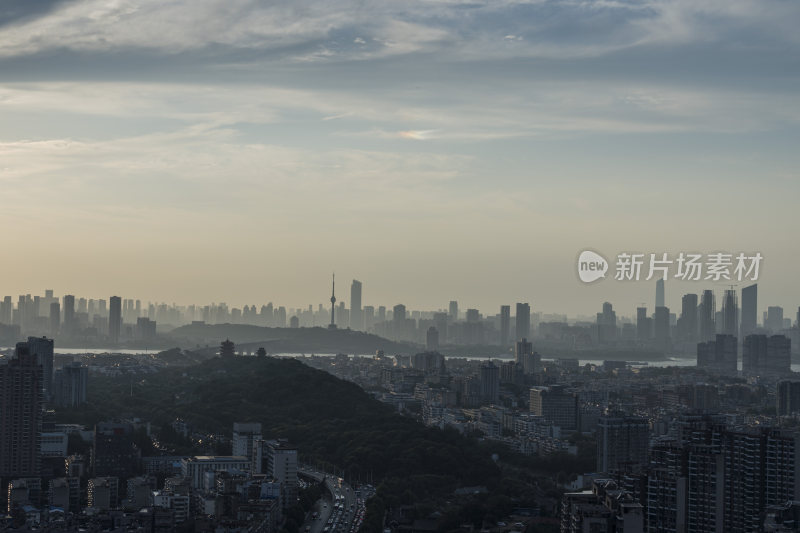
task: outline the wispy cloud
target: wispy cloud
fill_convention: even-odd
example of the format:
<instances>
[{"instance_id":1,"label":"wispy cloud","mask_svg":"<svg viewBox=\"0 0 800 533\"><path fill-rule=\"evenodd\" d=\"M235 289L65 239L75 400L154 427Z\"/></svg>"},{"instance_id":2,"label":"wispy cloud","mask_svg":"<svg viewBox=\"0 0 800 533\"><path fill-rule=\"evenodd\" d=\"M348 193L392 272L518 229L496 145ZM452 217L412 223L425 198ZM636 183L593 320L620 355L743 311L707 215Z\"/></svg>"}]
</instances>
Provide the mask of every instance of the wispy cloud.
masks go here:
<instances>
[{"instance_id":1,"label":"wispy cloud","mask_svg":"<svg viewBox=\"0 0 800 533\"><path fill-rule=\"evenodd\" d=\"M109 52L132 49L153 50L167 55L193 50L210 50L209 57L218 59L213 47L262 50L276 57L362 59L435 51L450 57L584 57L653 44L704 43L722 40L797 44L800 40L792 23L800 16L798 4L776 0L710 0L702 3L689 0L647 0L636 2L598 0L465 2L412 0L405 2L373 2L366 8L357 0L332 3L305 0L265 3L252 0L141 0L126 2L107 0L56 3L51 10L23 14L18 22L0 26L0 57L11 57L65 49L84 53ZM303 53L287 53L288 49L299 46L307 48Z\"/></svg>"}]
</instances>

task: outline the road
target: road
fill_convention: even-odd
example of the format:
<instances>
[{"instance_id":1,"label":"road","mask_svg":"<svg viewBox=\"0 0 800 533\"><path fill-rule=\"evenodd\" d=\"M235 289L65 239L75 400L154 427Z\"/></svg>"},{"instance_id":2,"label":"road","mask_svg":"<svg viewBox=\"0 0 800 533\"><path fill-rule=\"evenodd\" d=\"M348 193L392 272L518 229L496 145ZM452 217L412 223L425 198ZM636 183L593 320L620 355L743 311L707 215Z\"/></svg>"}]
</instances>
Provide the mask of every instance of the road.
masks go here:
<instances>
[{"instance_id":1,"label":"road","mask_svg":"<svg viewBox=\"0 0 800 533\"><path fill-rule=\"evenodd\" d=\"M340 478L324 473L306 469L300 469L302 474L320 481L324 478L327 491L324 494L323 498L316 502L313 509L302 526L300 531L314 533L355 533L363 520L364 506L364 501L357 497L352 487ZM319 513L319 518L313 519L313 512Z\"/></svg>"}]
</instances>

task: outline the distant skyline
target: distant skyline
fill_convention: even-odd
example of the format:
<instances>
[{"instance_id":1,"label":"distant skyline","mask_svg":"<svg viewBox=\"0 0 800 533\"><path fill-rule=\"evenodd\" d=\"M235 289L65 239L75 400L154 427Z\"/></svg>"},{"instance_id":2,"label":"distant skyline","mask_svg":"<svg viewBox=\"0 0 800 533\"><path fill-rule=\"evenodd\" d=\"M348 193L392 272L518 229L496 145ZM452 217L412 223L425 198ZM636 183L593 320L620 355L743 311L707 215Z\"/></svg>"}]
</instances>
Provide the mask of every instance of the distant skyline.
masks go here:
<instances>
[{"instance_id":1,"label":"distant skyline","mask_svg":"<svg viewBox=\"0 0 800 533\"><path fill-rule=\"evenodd\" d=\"M266 296L261 299L253 299L240 302L222 298L205 301L199 300L172 300L160 298L149 298L134 294L120 294L100 295L93 293L65 292L61 293L54 287L12 294L0 293L0 299L7 295L12 296L12 302L16 307L18 295L44 296L46 290L54 290L54 296L60 301L67 295L83 298L109 301L112 296L118 296L124 300L140 300L144 311L148 303L174 305L186 307L192 305L201 307L213 304L224 304L231 308L239 308L256 305L258 308L271 302L276 308L282 306L289 310L305 311L311 305L315 314L319 309L320 304L325 312L330 312L330 285L328 298L301 303L280 300ZM655 281L647 282L640 282L640 285L650 285L652 289L649 297L637 301L629 308L621 306L611 299L601 300L593 307L582 309L575 308L566 310L543 308L536 305L535 301L527 300L509 300L495 306L487 307L472 304L469 300L457 300L460 320L464 320L466 309L475 308L482 313L484 317L500 315L500 305L509 305L512 310L511 316L515 316L516 303L527 303L531 305L530 312L535 313L567 315L571 319L581 317L593 320L596 314L601 311L604 302L610 302L618 316L636 320L636 308L643 304L651 315L655 312ZM417 305L405 300L390 299L362 301L360 307L371 306L376 309L384 305L389 312L395 304L404 304L409 312L416 311L428 312L441 311L448 312L448 305L433 305L429 306ZM676 282L685 292L671 294L669 290L670 283L666 283L666 305L677 316L681 316L681 298L688 293L693 293L700 297L703 289L693 290L690 282ZM761 325L763 312L770 306L781 306L784 310L784 317L791 319L794 325L799 305L788 307L763 299L761 285L757 282L758 290L756 321ZM706 286L715 292L717 312L721 311L724 293L731 285L710 284ZM348 294L336 294L336 309L343 303L348 310L352 310L349 293L349 279L347 285ZM740 284L735 287L738 295L743 288L754 284Z\"/></svg>"},{"instance_id":2,"label":"distant skyline","mask_svg":"<svg viewBox=\"0 0 800 533\"><path fill-rule=\"evenodd\" d=\"M404 303L411 309L445 309L449 300L484 311L528 301L534 311L591 315L609 300L620 314L631 315L639 301L653 306L655 282L582 284L575 275L576 254L588 247L611 257L618 252L759 251L764 255L757 306L780 305L793 317L800 300L796 275L800 246L793 234L800 188L800 39L796 30L800 4L776 0L671 0L556 2L542 0L359 2L212 0L204 1L6 0L0 6L0 245L4 252L0 292L14 296L53 287L61 294L110 295L182 303L224 301L235 306L273 301L290 307L327 302L331 270L343 281L342 301L353 278L363 281L363 305ZM666 281L666 306L679 313L681 294L712 288L719 294L727 285Z\"/></svg>"}]
</instances>

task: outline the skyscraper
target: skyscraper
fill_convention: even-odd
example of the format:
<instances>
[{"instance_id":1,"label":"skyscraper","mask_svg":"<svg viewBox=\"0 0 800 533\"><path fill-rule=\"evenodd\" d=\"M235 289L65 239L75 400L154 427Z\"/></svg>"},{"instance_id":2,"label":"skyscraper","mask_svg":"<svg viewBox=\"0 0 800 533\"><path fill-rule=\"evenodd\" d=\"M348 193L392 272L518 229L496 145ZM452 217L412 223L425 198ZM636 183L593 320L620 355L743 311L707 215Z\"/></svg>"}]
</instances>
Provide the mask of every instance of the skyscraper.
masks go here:
<instances>
[{"instance_id":1,"label":"skyscraper","mask_svg":"<svg viewBox=\"0 0 800 533\"><path fill-rule=\"evenodd\" d=\"M120 338L122 323L122 301L120 297L116 296L110 297L109 318L109 336L112 342L117 343Z\"/></svg>"},{"instance_id":2,"label":"skyscraper","mask_svg":"<svg viewBox=\"0 0 800 533\"><path fill-rule=\"evenodd\" d=\"M51 336L55 337L59 333L60 329L60 318L61 320L60 306L59 302L55 301L50 304L50 332Z\"/></svg>"},{"instance_id":3,"label":"skyscraper","mask_svg":"<svg viewBox=\"0 0 800 533\"><path fill-rule=\"evenodd\" d=\"M364 331L370 331L374 325L375 319L375 308L372 306L364 306L362 309L363 327Z\"/></svg>"},{"instance_id":4,"label":"skyscraper","mask_svg":"<svg viewBox=\"0 0 800 533\"><path fill-rule=\"evenodd\" d=\"M481 365L480 370L480 383L482 400L487 403L496 404L499 400L499 381L500 383L499 367L495 365L491 360L489 362Z\"/></svg>"},{"instance_id":5,"label":"skyscraper","mask_svg":"<svg viewBox=\"0 0 800 533\"><path fill-rule=\"evenodd\" d=\"M439 348L439 332L435 326L430 326L427 331L426 336L426 351L437 351Z\"/></svg>"},{"instance_id":6,"label":"skyscraper","mask_svg":"<svg viewBox=\"0 0 800 533\"><path fill-rule=\"evenodd\" d=\"M649 422L647 418L608 415L599 417L597 431L597 466L598 472L631 471L647 465L649 444Z\"/></svg>"},{"instance_id":7,"label":"skyscraper","mask_svg":"<svg viewBox=\"0 0 800 533\"><path fill-rule=\"evenodd\" d=\"M458 301L449 301L449 308L448 317L451 322L456 322L459 318Z\"/></svg>"},{"instance_id":8,"label":"skyscraper","mask_svg":"<svg viewBox=\"0 0 800 533\"><path fill-rule=\"evenodd\" d=\"M364 329L364 325L362 309L362 283L357 280L353 280L351 286L351 300L350 323L351 329L362 331Z\"/></svg>"},{"instance_id":9,"label":"skyscraper","mask_svg":"<svg viewBox=\"0 0 800 533\"><path fill-rule=\"evenodd\" d=\"M666 350L670 348L671 344L670 331L670 313L667 307L660 306L655 308L654 327L654 332L655 340L659 348Z\"/></svg>"},{"instance_id":10,"label":"skyscraper","mask_svg":"<svg viewBox=\"0 0 800 533\"><path fill-rule=\"evenodd\" d=\"M779 331L783 329L783 308L779 306L769 306L767 312L767 316L765 322L765 328L769 330L774 333Z\"/></svg>"},{"instance_id":11,"label":"skyscraper","mask_svg":"<svg viewBox=\"0 0 800 533\"><path fill-rule=\"evenodd\" d=\"M704 290L702 295L699 312L700 341L708 341L715 338L716 332L715 319L716 315L715 298L712 290Z\"/></svg>"},{"instance_id":12,"label":"skyscraper","mask_svg":"<svg viewBox=\"0 0 800 533\"><path fill-rule=\"evenodd\" d=\"M508 345L510 341L510 305L502 305L500 311L500 344L504 346Z\"/></svg>"},{"instance_id":13,"label":"skyscraper","mask_svg":"<svg viewBox=\"0 0 800 533\"><path fill-rule=\"evenodd\" d=\"M74 295L65 295L63 298L63 330L70 334L74 332L75 322L75 299Z\"/></svg>"},{"instance_id":14,"label":"skyscraper","mask_svg":"<svg viewBox=\"0 0 800 533\"><path fill-rule=\"evenodd\" d=\"M255 444L262 439L262 425L259 423L244 423L234 422L233 427L232 450L232 455L246 457L252 460Z\"/></svg>"},{"instance_id":15,"label":"skyscraper","mask_svg":"<svg viewBox=\"0 0 800 533\"><path fill-rule=\"evenodd\" d=\"M137 472L141 456L141 452L134 442L134 427L131 423L109 422L96 423L91 454L91 467L93 476L111 476L123 479L131 478Z\"/></svg>"},{"instance_id":16,"label":"skyscraper","mask_svg":"<svg viewBox=\"0 0 800 533\"><path fill-rule=\"evenodd\" d=\"M790 339L782 335L776 335L772 336L752 334L743 339L743 371L752 374L762 374L785 375L790 373L791 357L791 344Z\"/></svg>"},{"instance_id":17,"label":"skyscraper","mask_svg":"<svg viewBox=\"0 0 800 533\"><path fill-rule=\"evenodd\" d=\"M656 281L656 293L655 304L656 308L665 306L665 282L663 278Z\"/></svg>"},{"instance_id":18,"label":"skyscraper","mask_svg":"<svg viewBox=\"0 0 800 533\"><path fill-rule=\"evenodd\" d=\"M17 343L13 359L0 366L0 477L38 477L40 473L40 451L41 441L43 372L42 367L37 361L36 355L32 353L27 343Z\"/></svg>"},{"instance_id":19,"label":"skyscraper","mask_svg":"<svg viewBox=\"0 0 800 533\"><path fill-rule=\"evenodd\" d=\"M651 336L651 319L647 315L647 307L637 307L637 340L640 342L646 342L650 340Z\"/></svg>"},{"instance_id":20,"label":"skyscraper","mask_svg":"<svg viewBox=\"0 0 800 533\"><path fill-rule=\"evenodd\" d=\"M405 321L406 317L406 306L402 304L398 304L393 307L393 322L397 323L401 323Z\"/></svg>"},{"instance_id":21,"label":"skyscraper","mask_svg":"<svg viewBox=\"0 0 800 533\"><path fill-rule=\"evenodd\" d=\"M800 381L796 380L782 380L777 383L776 388L777 416L783 416L798 412L800 412Z\"/></svg>"},{"instance_id":22,"label":"skyscraper","mask_svg":"<svg viewBox=\"0 0 800 533\"><path fill-rule=\"evenodd\" d=\"M757 323L757 283L746 287L741 290L741 319L740 334L742 339L756 331Z\"/></svg>"},{"instance_id":23,"label":"skyscraper","mask_svg":"<svg viewBox=\"0 0 800 533\"><path fill-rule=\"evenodd\" d=\"M738 368L738 347L736 337L729 335L724 335L720 334L715 336L715 340L697 343L697 367L710 369L725 372L736 372Z\"/></svg>"},{"instance_id":24,"label":"skyscraper","mask_svg":"<svg viewBox=\"0 0 800 533\"><path fill-rule=\"evenodd\" d=\"M566 432L577 429L578 417L578 396L561 385L555 385L549 387L543 386L531 387L530 392L530 413L536 416L542 416L546 420Z\"/></svg>"},{"instance_id":25,"label":"skyscraper","mask_svg":"<svg viewBox=\"0 0 800 533\"><path fill-rule=\"evenodd\" d=\"M527 303L516 303L516 326L515 337L517 340L525 338L530 338L530 305Z\"/></svg>"},{"instance_id":26,"label":"skyscraper","mask_svg":"<svg viewBox=\"0 0 800 533\"><path fill-rule=\"evenodd\" d=\"M612 304L604 301L602 313L597 313L597 334L598 342L603 343L612 342L616 340L617 332L617 325L616 314L613 310Z\"/></svg>"},{"instance_id":27,"label":"skyscraper","mask_svg":"<svg viewBox=\"0 0 800 533\"><path fill-rule=\"evenodd\" d=\"M687 294L682 297L681 317L678 322L678 332L679 340L684 342L693 343L697 342L698 328L698 298L697 294Z\"/></svg>"},{"instance_id":28,"label":"skyscraper","mask_svg":"<svg viewBox=\"0 0 800 533\"><path fill-rule=\"evenodd\" d=\"M518 365L523 365L524 363L525 356L533 353L533 348L532 343L528 342L527 339L523 338L516 342L515 353L515 360Z\"/></svg>"},{"instance_id":29,"label":"skyscraper","mask_svg":"<svg viewBox=\"0 0 800 533\"><path fill-rule=\"evenodd\" d=\"M30 351L36 358L36 363L42 366L42 388L44 401L48 401L52 398L53 380L54 356L54 341L45 337L28 337L27 345Z\"/></svg>"},{"instance_id":30,"label":"skyscraper","mask_svg":"<svg viewBox=\"0 0 800 533\"><path fill-rule=\"evenodd\" d=\"M75 407L86 402L86 397L88 377L88 368L77 361L66 365L54 372L52 399L53 403L58 406Z\"/></svg>"},{"instance_id":31,"label":"skyscraper","mask_svg":"<svg viewBox=\"0 0 800 533\"><path fill-rule=\"evenodd\" d=\"M721 333L727 335L738 337L738 300L736 291L732 289L727 289L724 294L722 309L722 320L723 320Z\"/></svg>"}]
</instances>

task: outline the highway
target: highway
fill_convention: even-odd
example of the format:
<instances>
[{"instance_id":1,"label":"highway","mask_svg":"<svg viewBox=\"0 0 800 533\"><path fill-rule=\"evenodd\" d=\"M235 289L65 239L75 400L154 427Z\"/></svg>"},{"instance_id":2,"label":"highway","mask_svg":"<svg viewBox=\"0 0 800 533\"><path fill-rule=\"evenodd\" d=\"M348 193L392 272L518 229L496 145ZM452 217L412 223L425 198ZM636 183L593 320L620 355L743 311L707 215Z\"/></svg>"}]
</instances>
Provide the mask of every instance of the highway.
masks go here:
<instances>
[{"instance_id":1,"label":"highway","mask_svg":"<svg viewBox=\"0 0 800 533\"><path fill-rule=\"evenodd\" d=\"M319 481L325 480L326 491L322 499L316 502L301 528L301 532L318 533L356 533L361 524L365 508L363 499L357 497L352 487L341 479L332 475L308 469L300 469L301 474ZM315 512L318 513L318 519L313 518Z\"/></svg>"}]
</instances>

